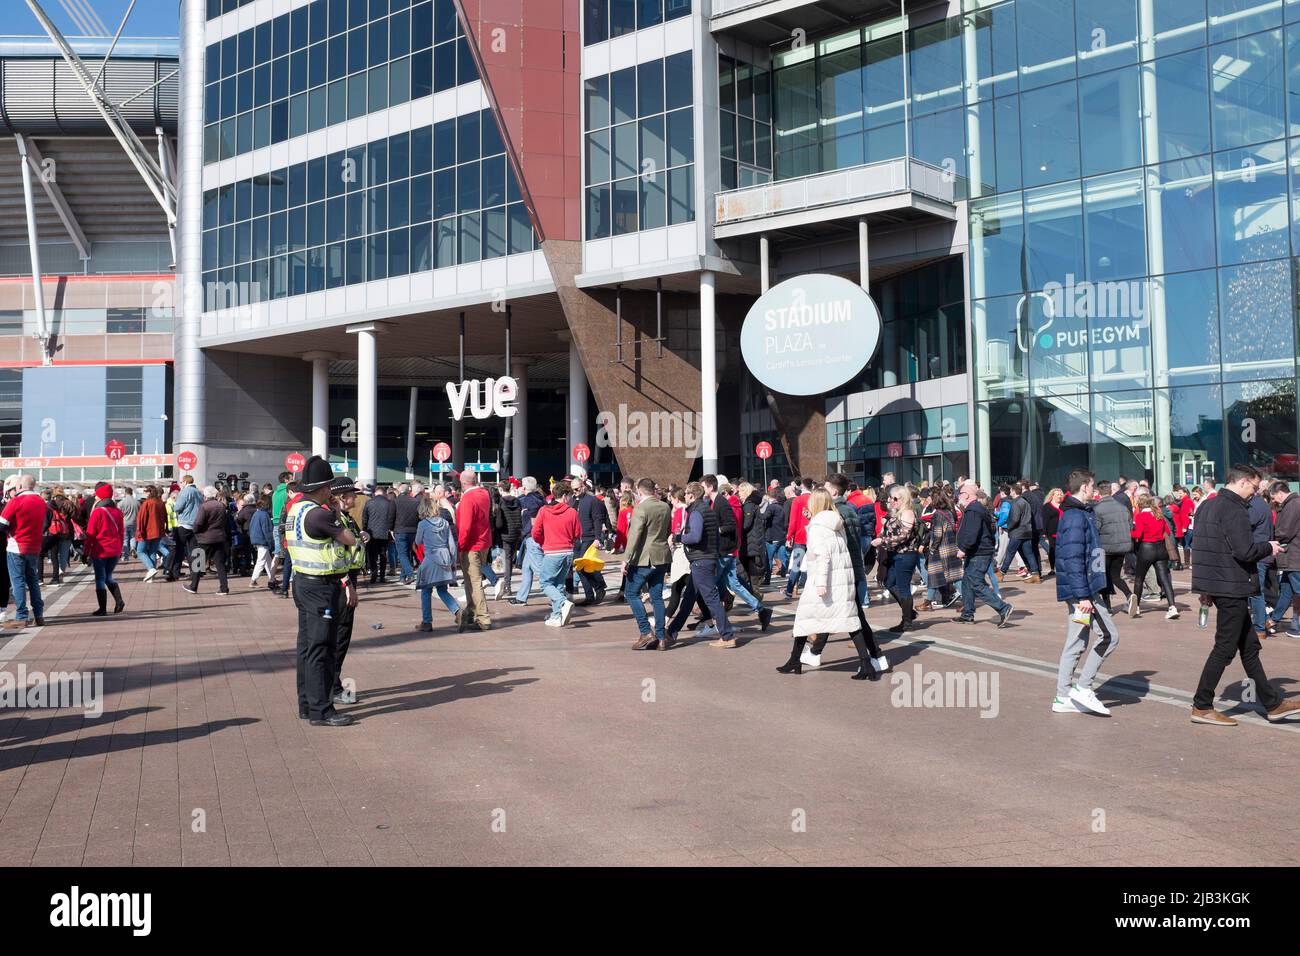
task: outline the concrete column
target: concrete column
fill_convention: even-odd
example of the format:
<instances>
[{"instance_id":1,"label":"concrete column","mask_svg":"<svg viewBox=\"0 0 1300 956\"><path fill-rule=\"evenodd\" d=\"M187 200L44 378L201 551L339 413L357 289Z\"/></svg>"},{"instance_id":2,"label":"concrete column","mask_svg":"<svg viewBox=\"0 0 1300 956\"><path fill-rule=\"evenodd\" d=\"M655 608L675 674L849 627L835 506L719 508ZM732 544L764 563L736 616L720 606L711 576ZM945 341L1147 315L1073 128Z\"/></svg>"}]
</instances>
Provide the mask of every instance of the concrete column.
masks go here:
<instances>
[{"instance_id":1,"label":"concrete column","mask_svg":"<svg viewBox=\"0 0 1300 956\"><path fill-rule=\"evenodd\" d=\"M760 236L760 258L761 292L765 294L770 289L770 244L768 236L764 234Z\"/></svg>"},{"instance_id":2,"label":"concrete column","mask_svg":"<svg viewBox=\"0 0 1300 956\"><path fill-rule=\"evenodd\" d=\"M452 438L451 442L452 454L450 462L457 472L464 469L465 461L465 438L463 421L452 421Z\"/></svg>"},{"instance_id":3,"label":"concrete column","mask_svg":"<svg viewBox=\"0 0 1300 956\"><path fill-rule=\"evenodd\" d=\"M511 374L518 386L516 405L517 410L512 420L512 471L518 478L528 474L528 368L530 361L527 357L511 357Z\"/></svg>"},{"instance_id":4,"label":"concrete column","mask_svg":"<svg viewBox=\"0 0 1300 956\"><path fill-rule=\"evenodd\" d=\"M862 289L869 292L869 235L867 219L863 217L858 222L860 282Z\"/></svg>"},{"instance_id":5,"label":"concrete column","mask_svg":"<svg viewBox=\"0 0 1300 956\"><path fill-rule=\"evenodd\" d=\"M407 462L406 476L409 481L415 477L415 446L417 423L418 397L419 388L413 385L410 389L408 416L408 422L406 446L406 458Z\"/></svg>"},{"instance_id":6,"label":"concrete column","mask_svg":"<svg viewBox=\"0 0 1300 956\"><path fill-rule=\"evenodd\" d=\"M357 335L357 483L363 487L377 481L377 334L384 330L381 322L370 322L347 327L346 332Z\"/></svg>"},{"instance_id":7,"label":"concrete column","mask_svg":"<svg viewBox=\"0 0 1300 956\"><path fill-rule=\"evenodd\" d=\"M312 406L311 429L311 454L328 459L329 409L329 361L335 357L332 353L315 351L303 354L303 359L312 364Z\"/></svg>"},{"instance_id":8,"label":"concrete column","mask_svg":"<svg viewBox=\"0 0 1300 956\"><path fill-rule=\"evenodd\" d=\"M588 381L576 341L569 337L569 389L568 412L569 420L567 453L570 459L571 465L586 468L590 463L578 463L573 458L573 448L580 443L591 445L589 438L589 425L587 417L588 395Z\"/></svg>"},{"instance_id":9,"label":"concrete column","mask_svg":"<svg viewBox=\"0 0 1300 956\"><path fill-rule=\"evenodd\" d=\"M705 271L700 274L700 288L701 412L700 434L704 473L716 473L718 466L718 450L716 388L716 336L715 277L712 272Z\"/></svg>"},{"instance_id":10,"label":"concrete column","mask_svg":"<svg viewBox=\"0 0 1300 956\"><path fill-rule=\"evenodd\" d=\"M987 307L982 300L985 293L984 234L983 216L976 210L970 216L967 262L970 296L967 347L967 367L970 374L972 446L971 464L972 474L986 491L991 485L991 447L988 380L983 366L988 362ZM972 198L984 195L981 143L982 139L979 94L977 20L972 14L962 18L963 44L965 55L964 93L969 193Z\"/></svg>"},{"instance_id":11,"label":"concrete column","mask_svg":"<svg viewBox=\"0 0 1300 956\"><path fill-rule=\"evenodd\" d=\"M183 0L180 13L181 65L178 137L178 248L174 348L174 401L175 423L173 451L192 450L199 456L195 480L201 480L207 469L206 449L205 358L198 344L204 300L202 250L204 79L206 4L201 0Z\"/></svg>"},{"instance_id":12,"label":"concrete column","mask_svg":"<svg viewBox=\"0 0 1300 956\"><path fill-rule=\"evenodd\" d=\"M15 134L15 138L19 155L23 188L29 246L29 250L35 309L37 321L37 335L41 345L42 365L48 365L52 363L49 350L49 330L45 310L40 253L39 236L34 205L30 166L24 136Z\"/></svg>"}]
</instances>

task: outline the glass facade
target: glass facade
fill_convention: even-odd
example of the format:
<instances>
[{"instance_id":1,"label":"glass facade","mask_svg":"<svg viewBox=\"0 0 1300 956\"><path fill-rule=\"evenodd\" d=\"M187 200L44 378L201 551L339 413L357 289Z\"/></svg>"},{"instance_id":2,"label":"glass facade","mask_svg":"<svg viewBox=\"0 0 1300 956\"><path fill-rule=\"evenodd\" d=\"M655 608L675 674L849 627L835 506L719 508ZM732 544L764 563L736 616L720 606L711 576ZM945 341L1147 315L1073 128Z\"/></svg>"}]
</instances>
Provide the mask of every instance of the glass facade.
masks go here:
<instances>
[{"instance_id":1,"label":"glass facade","mask_svg":"<svg viewBox=\"0 0 1300 956\"><path fill-rule=\"evenodd\" d=\"M721 54L719 62L720 146L722 188L727 189L749 186L770 181L772 176L771 72Z\"/></svg>"},{"instance_id":2,"label":"glass facade","mask_svg":"<svg viewBox=\"0 0 1300 956\"><path fill-rule=\"evenodd\" d=\"M1281 477L1296 478L1296 227L1300 217L1300 145L1294 100L1300 89L1300 12L1298 3L1203 0L1016 0L992 5L934 31L954 38L949 73L976 94L963 108L945 151L957 156L969 144L970 245L971 303L979 457L993 481L1029 473L1057 485L1072 466L1087 465L1103 476L1146 475L1160 488L1222 474L1227 464L1242 460Z\"/></svg>"},{"instance_id":3,"label":"glass facade","mask_svg":"<svg viewBox=\"0 0 1300 956\"><path fill-rule=\"evenodd\" d=\"M583 26L584 44L590 45L688 15L691 11L691 0L583 0Z\"/></svg>"},{"instance_id":4,"label":"glass facade","mask_svg":"<svg viewBox=\"0 0 1300 956\"><path fill-rule=\"evenodd\" d=\"M694 221L694 120L691 51L660 58L584 80L584 110L586 189L585 237L590 240Z\"/></svg>"},{"instance_id":5,"label":"glass facade","mask_svg":"<svg viewBox=\"0 0 1300 956\"><path fill-rule=\"evenodd\" d=\"M206 309L247 303L221 299L232 291L250 301L263 301L532 251L536 247L533 229L491 110L483 110L405 132L205 192L203 222Z\"/></svg>"},{"instance_id":6,"label":"glass facade","mask_svg":"<svg viewBox=\"0 0 1300 956\"><path fill-rule=\"evenodd\" d=\"M208 46L206 56L204 163L214 162L479 79L477 69L459 22L454 0L318 0Z\"/></svg>"}]
</instances>

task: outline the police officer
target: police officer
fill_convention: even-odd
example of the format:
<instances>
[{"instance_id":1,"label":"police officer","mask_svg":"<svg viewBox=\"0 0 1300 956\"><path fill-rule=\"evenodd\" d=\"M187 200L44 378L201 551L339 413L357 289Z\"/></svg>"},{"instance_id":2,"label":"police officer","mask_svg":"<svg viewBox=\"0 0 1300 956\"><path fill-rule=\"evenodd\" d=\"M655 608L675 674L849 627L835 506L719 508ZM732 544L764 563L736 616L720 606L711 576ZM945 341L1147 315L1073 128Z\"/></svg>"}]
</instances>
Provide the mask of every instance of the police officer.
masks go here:
<instances>
[{"instance_id":1,"label":"police officer","mask_svg":"<svg viewBox=\"0 0 1300 956\"><path fill-rule=\"evenodd\" d=\"M339 522L338 515L329 505L334 477L330 464L317 455L308 460L300 478L300 496L289 509L285 525L287 551L292 561L294 577L293 596L298 609L297 662L297 683L300 718L308 719L313 726L347 726L354 722L350 716L336 712L331 693L335 672L334 662L340 621L346 606L356 607L356 591L348 577L357 538Z\"/></svg>"},{"instance_id":2,"label":"police officer","mask_svg":"<svg viewBox=\"0 0 1300 956\"><path fill-rule=\"evenodd\" d=\"M331 506L342 526L353 535L357 543L347 549L349 556L349 565L347 575L349 595L358 595L357 586L359 572L364 569L366 557L366 546L370 537L369 533L361 530L350 513L354 505L358 490L347 476L334 479L331 485ZM339 613L338 628L331 696L334 704L355 704L357 700L355 690L350 688L345 689L342 682L342 667L351 642L355 612L355 603L345 602Z\"/></svg>"}]
</instances>

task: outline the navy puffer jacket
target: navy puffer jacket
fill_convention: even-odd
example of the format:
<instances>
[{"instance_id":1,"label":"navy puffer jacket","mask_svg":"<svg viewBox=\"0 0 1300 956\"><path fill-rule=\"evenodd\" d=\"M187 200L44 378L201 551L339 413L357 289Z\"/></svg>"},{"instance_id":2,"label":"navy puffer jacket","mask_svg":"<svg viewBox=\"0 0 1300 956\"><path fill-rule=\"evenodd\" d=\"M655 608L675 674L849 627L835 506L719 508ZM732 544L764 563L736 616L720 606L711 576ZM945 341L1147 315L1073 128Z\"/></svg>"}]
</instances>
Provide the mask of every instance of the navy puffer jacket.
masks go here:
<instances>
[{"instance_id":1,"label":"navy puffer jacket","mask_svg":"<svg viewBox=\"0 0 1300 956\"><path fill-rule=\"evenodd\" d=\"M1092 507L1071 495L1064 498L1061 505L1061 514L1057 532L1056 557L1056 580L1058 602L1074 602L1092 599L1107 588L1105 568L1105 553L1101 546Z\"/></svg>"}]
</instances>

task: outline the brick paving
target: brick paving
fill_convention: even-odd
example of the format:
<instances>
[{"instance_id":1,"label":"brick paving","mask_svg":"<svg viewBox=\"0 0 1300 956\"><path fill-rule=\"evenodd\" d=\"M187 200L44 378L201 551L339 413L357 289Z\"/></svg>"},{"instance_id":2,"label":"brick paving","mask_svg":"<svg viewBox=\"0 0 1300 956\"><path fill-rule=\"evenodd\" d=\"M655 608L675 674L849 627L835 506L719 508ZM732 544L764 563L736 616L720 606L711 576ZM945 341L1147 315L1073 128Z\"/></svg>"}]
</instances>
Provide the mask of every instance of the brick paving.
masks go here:
<instances>
[{"instance_id":1,"label":"brick paving","mask_svg":"<svg viewBox=\"0 0 1300 956\"><path fill-rule=\"evenodd\" d=\"M1300 863L1300 726L1268 726L1241 702L1240 666L1229 668L1222 705L1247 718L1231 731L1189 724L1187 702L1211 639L1186 601L1182 620L1119 618L1121 639L1098 695L1115 709L1111 719L1049 713L1064 620L1051 583L1005 589L1017 608L1013 627L995 630L985 609L973 628L947 623L952 612L925 613L920 629L885 645L898 673L972 671L998 675L997 716L985 720L976 708L902 708L891 682L850 682L855 657L844 637L828 646L823 669L785 678L772 670L789 653L789 607L776 591L773 628L762 636L748 610L736 614L743 646L723 651L687 641L667 654L629 650L636 631L622 603L575 611L571 628L544 628L544 607L493 603L494 630L456 635L440 611L432 634L417 633L418 595L395 585L365 593L347 668L362 698L350 729L314 728L296 718L293 604L232 578L232 595L220 598L209 580L197 598L161 581L143 585L138 563L121 573L127 612L107 619L89 618L94 594L85 572L51 594L47 627L0 636L0 662L9 672L102 671L105 713L92 720L73 710L0 710L0 865L702 864L713 865L1239 865ZM1300 642L1280 636L1265 644L1264 666L1287 693L1300 689ZM897 620L889 605L868 614L877 629Z\"/></svg>"}]
</instances>

